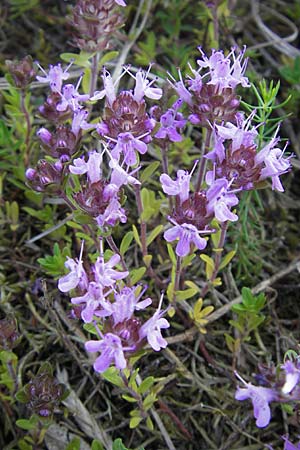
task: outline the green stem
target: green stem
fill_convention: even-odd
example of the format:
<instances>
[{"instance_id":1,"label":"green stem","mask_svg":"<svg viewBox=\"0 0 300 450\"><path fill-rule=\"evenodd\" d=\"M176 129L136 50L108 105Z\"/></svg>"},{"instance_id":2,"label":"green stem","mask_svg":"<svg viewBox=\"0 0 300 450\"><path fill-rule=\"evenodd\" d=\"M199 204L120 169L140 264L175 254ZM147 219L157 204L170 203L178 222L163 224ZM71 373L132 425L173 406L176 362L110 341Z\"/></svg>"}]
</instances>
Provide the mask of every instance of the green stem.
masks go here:
<instances>
[{"instance_id":1,"label":"green stem","mask_svg":"<svg viewBox=\"0 0 300 450\"><path fill-rule=\"evenodd\" d=\"M24 115L26 124L25 145L24 165L27 166L29 163L30 147L31 149L30 140L30 136L32 127L31 126L30 115L28 110L26 106L26 93L22 88L21 93L21 101L20 106L21 110Z\"/></svg>"},{"instance_id":2,"label":"green stem","mask_svg":"<svg viewBox=\"0 0 300 450\"><path fill-rule=\"evenodd\" d=\"M89 94L91 97L94 93L96 89L97 85L98 70L98 66L100 58L100 53L97 52L92 58L91 68L91 72L90 87Z\"/></svg>"},{"instance_id":3,"label":"green stem","mask_svg":"<svg viewBox=\"0 0 300 450\"><path fill-rule=\"evenodd\" d=\"M143 257L147 256L148 253L147 248L147 244L146 240L147 236L146 237L147 231L147 226L146 222L142 219L143 209L142 201L141 196L141 192L140 185L135 185L136 202L137 202L138 213L140 220L140 229L141 233L140 234L142 249L142 253Z\"/></svg>"},{"instance_id":4,"label":"green stem","mask_svg":"<svg viewBox=\"0 0 300 450\"><path fill-rule=\"evenodd\" d=\"M197 183L196 184L196 192L199 192L204 179L206 167L207 160L204 156L208 151L210 147L211 139L212 135L212 131L210 128L208 129L204 129L204 133L205 131L206 130L206 134L204 144L202 148L199 167Z\"/></svg>"},{"instance_id":5,"label":"green stem","mask_svg":"<svg viewBox=\"0 0 300 450\"><path fill-rule=\"evenodd\" d=\"M201 291L200 298L204 298L208 291L211 284L216 279L219 269L222 257L222 254L227 232L228 225L228 221L221 223L221 231L220 238L218 244L218 248L214 250L216 250L216 254L214 260L214 269L212 274L210 278L206 283L202 289Z\"/></svg>"}]
</instances>

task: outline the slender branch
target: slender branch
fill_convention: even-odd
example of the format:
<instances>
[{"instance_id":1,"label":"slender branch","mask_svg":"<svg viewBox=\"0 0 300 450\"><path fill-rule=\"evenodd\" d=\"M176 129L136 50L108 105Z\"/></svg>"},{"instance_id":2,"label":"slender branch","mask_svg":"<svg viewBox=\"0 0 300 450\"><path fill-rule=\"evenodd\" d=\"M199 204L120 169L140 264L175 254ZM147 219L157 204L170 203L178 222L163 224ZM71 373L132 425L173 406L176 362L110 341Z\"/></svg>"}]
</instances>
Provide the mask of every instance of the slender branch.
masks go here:
<instances>
[{"instance_id":1,"label":"slender branch","mask_svg":"<svg viewBox=\"0 0 300 450\"><path fill-rule=\"evenodd\" d=\"M89 91L90 96L92 96L93 95L95 90L96 90L97 84L98 69L98 65L100 58L101 55L98 51L93 57L92 59L91 68L90 90Z\"/></svg>"},{"instance_id":2,"label":"slender branch","mask_svg":"<svg viewBox=\"0 0 300 450\"><path fill-rule=\"evenodd\" d=\"M208 291L211 284L216 279L219 269L222 257L222 253L224 246L228 225L228 221L221 223L221 231L220 238L218 244L218 248L214 250L216 250L216 254L214 260L214 269L212 274L210 278L206 283L202 289L200 297L204 298Z\"/></svg>"},{"instance_id":3,"label":"slender branch","mask_svg":"<svg viewBox=\"0 0 300 450\"><path fill-rule=\"evenodd\" d=\"M179 256L177 256L176 263L175 275L174 290L174 302L176 299L176 293L179 289L180 285L181 269L181 257Z\"/></svg>"},{"instance_id":4,"label":"slender branch","mask_svg":"<svg viewBox=\"0 0 300 450\"><path fill-rule=\"evenodd\" d=\"M139 217L140 219L141 241L142 249L142 253L143 257L148 255L147 248L146 236L147 230L147 226L146 222L142 219L143 209L142 201L141 196L141 192L140 185L135 185L135 189L136 199Z\"/></svg>"},{"instance_id":5,"label":"slender branch","mask_svg":"<svg viewBox=\"0 0 300 450\"><path fill-rule=\"evenodd\" d=\"M201 186L203 182L205 173L207 160L206 161L205 155L209 149L210 147L212 134L212 130L210 128L206 130L206 134L204 144L202 147L201 155L200 160L199 166L198 177L196 185L196 192L200 192Z\"/></svg>"},{"instance_id":6,"label":"slender branch","mask_svg":"<svg viewBox=\"0 0 300 450\"><path fill-rule=\"evenodd\" d=\"M31 126L30 115L28 110L26 106L26 91L22 89L21 92L21 101L20 106L21 110L24 115L26 123L25 147L24 163L26 167L27 166L29 162L30 148L31 148L30 141L30 136L32 127Z\"/></svg>"},{"instance_id":7,"label":"slender branch","mask_svg":"<svg viewBox=\"0 0 300 450\"><path fill-rule=\"evenodd\" d=\"M118 58L118 62L117 63L112 77L114 81L118 79L122 71L122 68L127 58L128 53L142 32L147 23L148 17L149 16L152 4L152 0L147 0L147 4L145 12L142 20L137 30L135 31L137 20L140 14L140 10L144 1L140 2L138 10L136 14L136 18L133 19L133 26L130 31L130 41L124 46L122 51Z\"/></svg>"}]
</instances>

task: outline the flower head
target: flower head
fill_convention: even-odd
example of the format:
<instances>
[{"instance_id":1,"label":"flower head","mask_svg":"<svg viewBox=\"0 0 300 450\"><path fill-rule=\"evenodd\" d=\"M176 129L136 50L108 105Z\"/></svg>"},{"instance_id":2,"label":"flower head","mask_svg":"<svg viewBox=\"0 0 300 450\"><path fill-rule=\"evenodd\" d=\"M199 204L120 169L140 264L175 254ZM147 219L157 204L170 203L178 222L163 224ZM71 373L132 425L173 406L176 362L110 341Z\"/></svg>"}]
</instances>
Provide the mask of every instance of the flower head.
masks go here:
<instances>
[{"instance_id":1,"label":"flower head","mask_svg":"<svg viewBox=\"0 0 300 450\"><path fill-rule=\"evenodd\" d=\"M166 348L168 342L163 338L161 334L161 330L169 327L170 325L168 321L162 317L166 311L161 311L162 300L164 295L162 293L157 311L154 314L147 322L142 325L139 332L140 339L146 337L149 344L155 351L159 351L162 348Z\"/></svg>"},{"instance_id":2,"label":"flower head","mask_svg":"<svg viewBox=\"0 0 300 450\"><path fill-rule=\"evenodd\" d=\"M71 258L67 257L67 261L65 263L65 267L71 271L66 275L60 278L58 282L58 287L61 292L67 292L75 288L79 285L80 289L86 289L88 285L88 278L83 266L82 256L83 252L83 248L84 242L82 242L80 254L79 259L75 260Z\"/></svg>"},{"instance_id":3,"label":"flower head","mask_svg":"<svg viewBox=\"0 0 300 450\"><path fill-rule=\"evenodd\" d=\"M105 371L113 362L118 369L124 369L126 366L126 360L124 354L124 350L121 339L116 335L112 333L106 333L102 339L98 341L92 340L85 343L85 347L88 352L101 352L101 354L95 361L93 366L95 371L100 373Z\"/></svg>"},{"instance_id":4,"label":"flower head","mask_svg":"<svg viewBox=\"0 0 300 450\"><path fill-rule=\"evenodd\" d=\"M175 251L178 256L183 257L189 254L191 244L194 244L197 248L201 250L205 248L207 244L206 239L200 236L200 233L206 233L206 231L200 231L193 225L185 223L181 225L176 224L164 233L164 239L169 242L179 239Z\"/></svg>"},{"instance_id":5,"label":"flower head","mask_svg":"<svg viewBox=\"0 0 300 450\"><path fill-rule=\"evenodd\" d=\"M294 363L290 360L287 360L281 367L285 372L286 379L285 382L284 386L282 388L282 392L283 394L287 394L291 393L298 383L300 378L300 367L299 363Z\"/></svg>"},{"instance_id":6,"label":"flower head","mask_svg":"<svg viewBox=\"0 0 300 450\"><path fill-rule=\"evenodd\" d=\"M256 420L257 427L262 428L266 427L269 423L271 418L271 413L269 403L277 399L277 394L273 389L259 386L254 386L250 383L246 383L238 374L236 374L246 387L242 388L238 387L234 399L244 401L242 400L251 399L253 405L254 411L254 416Z\"/></svg>"},{"instance_id":7,"label":"flower head","mask_svg":"<svg viewBox=\"0 0 300 450\"><path fill-rule=\"evenodd\" d=\"M44 76L36 76L37 80L43 83L49 83L51 88L52 92L61 92L62 86L64 80L68 79L69 75L68 70L70 66L72 63L64 70L62 69L61 64L53 65L55 66L51 65L50 66L48 74L39 64L37 64L40 69L44 74Z\"/></svg>"},{"instance_id":8,"label":"flower head","mask_svg":"<svg viewBox=\"0 0 300 450\"><path fill-rule=\"evenodd\" d=\"M101 168L102 160L102 155L96 151L91 151L88 156L88 160L86 163L83 158L78 158L73 161L74 166L70 164L69 169L72 174L78 175L87 173L88 178L91 184L96 183L101 180L102 172Z\"/></svg>"}]
</instances>

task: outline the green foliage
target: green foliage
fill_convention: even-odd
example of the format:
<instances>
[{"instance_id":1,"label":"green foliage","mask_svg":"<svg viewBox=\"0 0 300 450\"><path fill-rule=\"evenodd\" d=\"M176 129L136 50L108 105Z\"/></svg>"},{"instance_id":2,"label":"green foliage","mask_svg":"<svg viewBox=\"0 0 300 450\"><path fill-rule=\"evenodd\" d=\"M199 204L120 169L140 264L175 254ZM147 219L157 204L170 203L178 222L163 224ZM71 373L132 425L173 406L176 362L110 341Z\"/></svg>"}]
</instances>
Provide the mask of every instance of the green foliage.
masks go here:
<instances>
[{"instance_id":1,"label":"green foliage","mask_svg":"<svg viewBox=\"0 0 300 450\"><path fill-rule=\"evenodd\" d=\"M239 342L246 342L250 340L250 336L252 332L256 331L263 322L264 322L265 318L261 311L265 306L266 301L264 293L259 294L258 296L254 296L249 288L243 287L242 292L242 304L237 304L232 306L232 310L237 314L237 319L229 321L230 325L237 329L240 334ZM232 338L231 341L228 334L226 337L227 344L232 343L228 346L230 347L234 344Z\"/></svg>"},{"instance_id":2,"label":"green foliage","mask_svg":"<svg viewBox=\"0 0 300 450\"><path fill-rule=\"evenodd\" d=\"M12 395L15 388L16 376L16 371L18 360L17 355L13 352L9 350L2 350L0 353L0 386L5 386ZM6 399L13 403L13 399L9 396ZM0 397L1 399L1 394Z\"/></svg>"},{"instance_id":3,"label":"green foliage","mask_svg":"<svg viewBox=\"0 0 300 450\"><path fill-rule=\"evenodd\" d=\"M11 18L15 18L33 9L38 7L40 3L40 0L9 0L9 2L11 10Z\"/></svg>"},{"instance_id":4,"label":"green foliage","mask_svg":"<svg viewBox=\"0 0 300 450\"><path fill-rule=\"evenodd\" d=\"M141 191L141 196L143 208L143 212L141 218L142 221L148 222L151 218L155 218L158 215L162 201L163 200L157 200L155 194L155 192L145 188L144 187Z\"/></svg>"},{"instance_id":5,"label":"green foliage","mask_svg":"<svg viewBox=\"0 0 300 450\"><path fill-rule=\"evenodd\" d=\"M129 450L123 443L121 438L117 438L113 443L113 445L112 450ZM144 450L141 446L138 450ZM97 449L91 449L94 450L99 450ZM100 450L100 448L98 449Z\"/></svg>"},{"instance_id":6,"label":"green foliage","mask_svg":"<svg viewBox=\"0 0 300 450\"><path fill-rule=\"evenodd\" d=\"M273 117L273 113L276 109L283 108L289 100L289 98L279 104L277 101L277 97L280 86L279 80L276 85L272 79L268 84L264 78L256 85L252 83L251 86L251 92L254 98L252 100L251 104L244 102L244 101L240 103L245 107L247 111L257 110L253 120L259 124L258 133L260 146L263 146L266 139L272 136L278 126L287 116L277 115Z\"/></svg>"},{"instance_id":7,"label":"green foliage","mask_svg":"<svg viewBox=\"0 0 300 450\"><path fill-rule=\"evenodd\" d=\"M70 248L66 246L61 250L58 244L59 243L55 243L53 247L53 255L47 255L43 258L38 258L38 262L46 273L54 277L61 276L65 271L65 266L64 266L67 256L71 257Z\"/></svg>"},{"instance_id":8,"label":"green foliage","mask_svg":"<svg viewBox=\"0 0 300 450\"><path fill-rule=\"evenodd\" d=\"M259 212L263 210L263 206L258 192L256 191L243 192L240 198L239 209L239 223L234 227L229 227L229 234L232 242L234 242L234 251L236 251L236 255L232 262L236 280L245 283L253 282L253 278L259 276L262 266L262 260L260 257L260 249L264 239L264 233L263 224L261 220Z\"/></svg>"},{"instance_id":9,"label":"green foliage","mask_svg":"<svg viewBox=\"0 0 300 450\"><path fill-rule=\"evenodd\" d=\"M292 85L300 85L300 56L298 56L294 59L293 63L294 62L293 66L288 65L282 66L279 70L280 75L287 81Z\"/></svg>"}]
</instances>

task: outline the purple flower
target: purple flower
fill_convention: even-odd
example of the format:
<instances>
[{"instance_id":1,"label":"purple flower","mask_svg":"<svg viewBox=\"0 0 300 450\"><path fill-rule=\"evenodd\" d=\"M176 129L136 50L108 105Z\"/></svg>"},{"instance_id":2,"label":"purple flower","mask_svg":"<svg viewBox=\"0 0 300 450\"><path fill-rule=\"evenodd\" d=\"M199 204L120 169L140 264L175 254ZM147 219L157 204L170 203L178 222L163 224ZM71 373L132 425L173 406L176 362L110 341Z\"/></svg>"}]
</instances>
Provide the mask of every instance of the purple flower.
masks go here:
<instances>
[{"instance_id":1,"label":"purple flower","mask_svg":"<svg viewBox=\"0 0 300 450\"><path fill-rule=\"evenodd\" d=\"M250 130L251 121L256 111L254 110L248 118L244 120L243 114L236 114L237 126L230 122L228 122L224 125L216 125L216 131L218 136L224 140L232 140L232 145L231 147L233 152L238 149L243 145L245 147L249 147L255 145L255 139L258 133L257 131L257 127L252 127Z\"/></svg>"},{"instance_id":2,"label":"purple flower","mask_svg":"<svg viewBox=\"0 0 300 450\"><path fill-rule=\"evenodd\" d=\"M112 78L109 72L104 68L103 72L102 77L104 88L103 90L99 91L95 91L93 97L91 97L91 100L96 100L104 98L106 96L107 101L109 105L113 105L112 104L116 98L115 87L116 82L114 83Z\"/></svg>"},{"instance_id":3,"label":"purple flower","mask_svg":"<svg viewBox=\"0 0 300 450\"><path fill-rule=\"evenodd\" d=\"M38 130L37 135L41 140L44 144L49 145L51 144L52 134L45 128L43 127Z\"/></svg>"},{"instance_id":4,"label":"purple flower","mask_svg":"<svg viewBox=\"0 0 300 450\"><path fill-rule=\"evenodd\" d=\"M120 260L120 256L116 254L111 257L108 262L104 263L103 252L100 246L100 255L97 259L94 265L94 270L95 280L100 286L107 287L113 287L116 281L124 278L128 276L129 272L125 271L121 272L112 268L117 264L118 264ZM102 247L102 240L100 244Z\"/></svg>"},{"instance_id":5,"label":"purple flower","mask_svg":"<svg viewBox=\"0 0 300 450\"><path fill-rule=\"evenodd\" d=\"M282 436L282 438L285 442L284 449L282 450L300 450L300 443L299 441L297 445L292 444L290 441L289 441L287 436Z\"/></svg>"},{"instance_id":6,"label":"purple flower","mask_svg":"<svg viewBox=\"0 0 300 450\"><path fill-rule=\"evenodd\" d=\"M126 211L122 208L120 203L116 197L112 197L108 205L103 214L98 215L96 218L97 224L101 227L106 226L104 225L115 226L118 220L122 223L126 223L127 219L125 212ZM107 196L110 195L108 189L105 189L105 193Z\"/></svg>"},{"instance_id":7,"label":"purple flower","mask_svg":"<svg viewBox=\"0 0 300 450\"><path fill-rule=\"evenodd\" d=\"M265 167L261 170L261 174L260 179L263 180L269 177L273 178L272 179L272 189L282 192L285 191L280 181L279 176L289 171L291 167L290 160L292 156L285 158L283 157L286 147L282 150L279 148L275 147L279 140L276 136L278 132L278 128L276 133L269 143L257 154L255 160L256 164L264 163Z\"/></svg>"},{"instance_id":8,"label":"purple flower","mask_svg":"<svg viewBox=\"0 0 300 450\"><path fill-rule=\"evenodd\" d=\"M125 132L118 135L117 143L111 152L112 157L117 161L119 161L120 155L122 152L124 156L124 163L129 166L133 166L137 163L137 159L135 150L144 155L147 151L147 145L140 139L145 136L141 136L136 139L130 132Z\"/></svg>"},{"instance_id":9,"label":"purple flower","mask_svg":"<svg viewBox=\"0 0 300 450\"><path fill-rule=\"evenodd\" d=\"M234 399L244 401L242 400L251 399L253 405L254 411L254 417L257 419L256 422L257 427L262 428L266 427L269 423L271 418L271 413L269 403L276 400L277 396L275 392L270 388L253 386L251 383L246 383L240 376L236 374L241 381L245 384L246 388L242 388L238 387Z\"/></svg>"},{"instance_id":10,"label":"purple flower","mask_svg":"<svg viewBox=\"0 0 300 450\"><path fill-rule=\"evenodd\" d=\"M300 371L298 365L289 360L288 360L280 367L285 370L286 376L286 380L284 385L282 388L282 393L285 394L289 394L295 387L298 384L300 376Z\"/></svg>"},{"instance_id":11,"label":"purple flower","mask_svg":"<svg viewBox=\"0 0 300 450\"><path fill-rule=\"evenodd\" d=\"M161 311L161 308L163 296L162 294L157 311L154 314L147 322L143 324L139 331L139 335L141 340L146 337L149 344L155 351L159 351L162 348L166 348L168 342L163 338L161 334L161 330L169 327L170 325L168 321L162 317L166 311Z\"/></svg>"},{"instance_id":12,"label":"purple flower","mask_svg":"<svg viewBox=\"0 0 300 450\"><path fill-rule=\"evenodd\" d=\"M62 92L62 98L60 103L58 103L56 107L57 111L66 111L69 106L73 111L80 109L79 101L85 101L89 100L89 95L87 94L79 94L77 89L78 89L77 85L76 87L72 84L67 84L63 87Z\"/></svg>"},{"instance_id":13,"label":"purple flower","mask_svg":"<svg viewBox=\"0 0 300 450\"><path fill-rule=\"evenodd\" d=\"M182 135L177 131L177 127L180 130L185 126L186 122L182 114L178 112L175 108L171 108L166 111L166 113L161 116L160 121L161 127L155 135L155 137L160 139L164 139L168 138L171 142L178 142L182 141Z\"/></svg>"},{"instance_id":14,"label":"purple flower","mask_svg":"<svg viewBox=\"0 0 300 450\"><path fill-rule=\"evenodd\" d=\"M40 69L44 74L45 75L44 77L38 76L36 77L38 81L42 82L43 83L49 83L51 88L52 92L61 92L62 84L64 80L68 79L69 75L69 73L67 72L69 68L72 63L63 71L63 70L60 63L54 66L50 65L49 71L48 75L47 72L38 64L37 64Z\"/></svg>"},{"instance_id":15,"label":"purple flower","mask_svg":"<svg viewBox=\"0 0 300 450\"><path fill-rule=\"evenodd\" d=\"M232 50L225 58L223 51L212 50L211 56L208 59L207 57L200 47L198 48L202 55L202 59L196 61L200 67L200 70L204 68L208 69L209 78L208 84L216 85L222 89L230 87L234 89L239 83L244 87L249 87L250 85L248 78L243 76L246 69L248 59L245 59L243 63L242 62L246 48L244 47L243 51L236 57L234 47ZM233 62L230 60L232 56Z\"/></svg>"},{"instance_id":16,"label":"purple flower","mask_svg":"<svg viewBox=\"0 0 300 450\"><path fill-rule=\"evenodd\" d=\"M58 282L58 286L59 290L63 292L67 292L75 288L79 285L80 289L87 289L88 285L88 280L87 275L83 267L82 257L83 249L83 243L82 243L80 255L78 261L71 258L67 257L67 261L65 263L65 267L70 270L70 273L60 278Z\"/></svg>"},{"instance_id":17,"label":"purple flower","mask_svg":"<svg viewBox=\"0 0 300 450\"><path fill-rule=\"evenodd\" d=\"M112 333L108 333L103 336L103 339L98 341L92 340L85 343L85 347L88 352L101 352L101 354L95 361L93 366L95 371L101 373L105 371L113 362L118 369L124 369L126 366L126 360L124 354L124 349L120 338Z\"/></svg>"},{"instance_id":18,"label":"purple flower","mask_svg":"<svg viewBox=\"0 0 300 450\"><path fill-rule=\"evenodd\" d=\"M188 199L189 195L190 185L191 174L184 170L177 170L177 178L174 182L170 177L170 176L166 174L162 174L160 177L160 181L162 185L162 188L165 193L169 195L179 195L181 203Z\"/></svg>"},{"instance_id":19,"label":"purple flower","mask_svg":"<svg viewBox=\"0 0 300 450\"><path fill-rule=\"evenodd\" d=\"M124 7L126 7L127 6L124 0L114 0L115 2L116 3L121 6Z\"/></svg>"},{"instance_id":20,"label":"purple flower","mask_svg":"<svg viewBox=\"0 0 300 450\"><path fill-rule=\"evenodd\" d=\"M213 212L217 220L221 222L230 221L238 221L238 216L230 211L230 208L238 204L238 199L236 195L228 190L230 186L230 182L225 178L220 178L212 182L212 183L207 192L207 201L208 199L207 210L209 214Z\"/></svg>"},{"instance_id":21,"label":"purple flower","mask_svg":"<svg viewBox=\"0 0 300 450\"><path fill-rule=\"evenodd\" d=\"M104 307L105 311L107 311L107 315L112 315L115 326L116 325L125 321L129 320L132 316L135 310L140 310L144 309L152 303L151 298L147 298L143 301L139 301L144 292L144 290L136 297L135 293L136 287L124 287L119 293L115 293L115 302L111 303L107 303Z\"/></svg>"},{"instance_id":22,"label":"purple flower","mask_svg":"<svg viewBox=\"0 0 300 450\"><path fill-rule=\"evenodd\" d=\"M72 174L78 175L87 173L88 178L91 183L96 183L101 180L102 172L101 168L102 160L102 155L95 150L90 152L89 151L88 160L86 163L83 158L78 158L73 161L74 166L70 164L69 169Z\"/></svg>"},{"instance_id":23,"label":"purple flower","mask_svg":"<svg viewBox=\"0 0 300 450\"><path fill-rule=\"evenodd\" d=\"M182 71L178 70L179 78L180 81L176 81L174 77L170 74L169 75L171 78L171 80L168 79L168 81L173 88L177 93L180 99L189 105L192 105L193 101L192 100L192 95L189 91L185 86L182 76L181 72Z\"/></svg>"},{"instance_id":24,"label":"purple flower","mask_svg":"<svg viewBox=\"0 0 300 450\"><path fill-rule=\"evenodd\" d=\"M158 79L156 77L150 81L148 79L152 65L151 63L147 72L141 69L137 71L136 75L132 74L127 67L124 68L127 73L133 78L134 78L136 83L134 88L133 97L136 102L141 102L145 96L151 99L157 100L161 98L162 94L162 89L158 88L152 87L153 83Z\"/></svg>"},{"instance_id":25,"label":"purple flower","mask_svg":"<svg viewBox=\"0 0 300 450\"><path fill-rule=\"evenodd\" d=\"M72 131L76 137L77 137L79 133L82 129L85 130L95 128L95 125L89 124L88 124L86 120L89 114L87 110L85 110L81 109L74 112L71 128Z\"/></svg>"},{"instance_id":26,"label":"purple flower","mask_svg":"<svg viewBox=\"0 0 300 450\"><path fill-rule=\"evenodd\" d=\"M193 243L197 248L201 250L205 248L207 244L207 242L205 238L200 237L199 233L206 233L206 231L200 231L193 225L185 223L181 225L175 224L175 226L164 232L164 237L166 241L171 242L178 238L179 240L176 247L176 254L181 257L188 255L190 251L190 245Z\"/></svg>"},{"instance_id":27,"label":"purple flower","mask_svg":"<svg viewBox=\"0 0 300 450\"><path fill-rule=\"evenodd\" d=\"M81 304L85 303L85 307L81 310L81 317L84 322L88 323L92 322L95 312L102 306L105 305L104 300L105 302L105 297L103 293L103 288L94 282L90 282L88 286L88 291L82 296L72 298L71 301L72 304Z\"/></svg>"}]
</instances>

